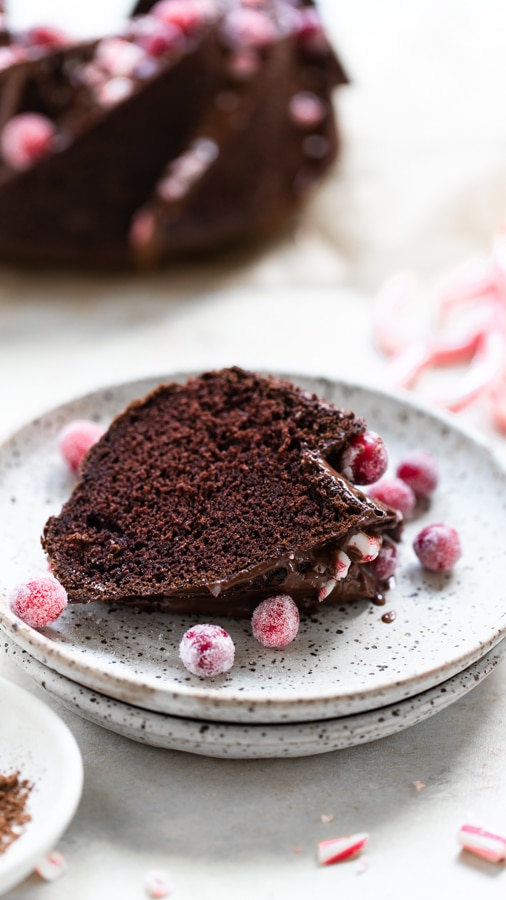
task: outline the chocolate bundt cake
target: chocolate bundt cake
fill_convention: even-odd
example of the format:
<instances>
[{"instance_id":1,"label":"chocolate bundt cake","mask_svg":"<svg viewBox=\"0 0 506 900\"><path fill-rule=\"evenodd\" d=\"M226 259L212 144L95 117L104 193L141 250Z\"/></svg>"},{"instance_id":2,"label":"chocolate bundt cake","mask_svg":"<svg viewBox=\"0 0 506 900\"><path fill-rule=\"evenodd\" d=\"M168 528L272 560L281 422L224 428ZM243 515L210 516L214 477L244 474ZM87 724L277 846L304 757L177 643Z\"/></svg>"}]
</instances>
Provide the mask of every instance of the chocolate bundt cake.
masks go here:
<instances>
[{"instance_id":1,"label":"chocolate bundt cake","mask_svg":"<svg viewBox=\"0 0 506 900\"><path fill-rule=\"evenodd\" d=\"M152 265L168 258L201 251L276 226L300 201L335 159L338 143L331 95L334 87L346 78L325 36L318 14L310 0L140 0L121 34L73 43L47 27L20 33L0 31L0 256L47 262Z\"/></svg>"},{"instance_id":2,"label":"chocolate bundt cake","mask_svg":"<svg viewBox=\"0 0 506 900\"><path fill-rule=\"evenodd\" d=\"M47 520L42 540L54 574L66 588L71 602L103 601L178 611L195 611L207 614L246 615L263 599L276 593L289 593L301 608L362 598L379 599L386 586L359 542L388 546L400 538L400 515L367 497L339 473L341 455L366 429L365 421L349 411L341 410L285 381L233 368L207 373L183 383L164 384L120 414L85 459L79 481L60 514Z\"/></svg>"}]
</instances>

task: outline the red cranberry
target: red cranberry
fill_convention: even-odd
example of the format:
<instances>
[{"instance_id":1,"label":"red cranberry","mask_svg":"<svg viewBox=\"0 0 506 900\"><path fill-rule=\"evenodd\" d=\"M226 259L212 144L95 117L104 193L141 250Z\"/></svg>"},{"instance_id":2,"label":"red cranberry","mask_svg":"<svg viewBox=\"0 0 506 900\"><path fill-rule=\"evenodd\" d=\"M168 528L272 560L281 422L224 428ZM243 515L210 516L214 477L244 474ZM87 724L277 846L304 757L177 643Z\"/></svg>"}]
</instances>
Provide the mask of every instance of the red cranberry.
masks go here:
<instances>
[{"instance_id":1,"label":"red cranberry","mask_svg":"<svg viewBox=\"0 0 506 900\"><path fill-rule=\"evenodd\" d=\"M134 39L146 52L150 56L156 58L169 51L179 50L184 47L185 37L182 27L170 22L165 22L154 16L146 16L141 18L136 22L135 27L132 31L132 35Z\"/></svg>"},{"instance_id":2,"label":"red cranberry","mask_svg":"<svg viewBox=\"0 0 506 900\"><path fill-rule=\"evenodd\" d=\"M388 464L388 456L382 438L374 432L368 431L351 439L341 456L340 467L343 476L353 483L360 485L371 484L379 480L385 472Z\"/></svg>"},{"instance_id":3,"label":"red cranberry","mask_svg":"<svg viewBox=\"0 0 506 900\"><path fill-rule=\"evenodd\" d=\"M233 666L235 655L235 645L227 631L217 625L209 624L200 624L192 627L186 631L180 643L179 652L181 660L186 668L193 674L203 677L213 677L225 673Z\"/></svg>"},{"instance_id":4,"label":"red cranberry","mask_svg":"<svg viewBox=\"0 0 506 900\"><path fill-rule=\"evenodd\" d=\"M22 113L13 117L5 124L0 139L0 149L6 163L17 172L28 168L51 149L55 136L55 127L49 119L36 113Z\"/></svg>"},{"instance_id":5,"label":"red cranberry","mask_svg":"<svg viewBox=\"0 0 506 900\"><path fill-rule=\"evenodd\" d=\"M438 482L438 470L435 458L429 453L420 451L420 452L415 451L405 456L398 466L396 472L397 476L409 485L418 498L424 498L430 495L436 489Z\"/></svg>"},{"instance_id":6,"label":"red cranberry","mask_svg":"<svg viewBox=\"0 0 506 900\"><path fill-rule=\"evenodd\" d=\"M272 648L280 648L284 647L293 641L298 633L299 625L299 611L293 599L287 595L278 595L262 601L255 609L252 616L252 625L253 635L262 645Z\"/></svg>"},{"instance_id":7,"label":"red cranberry","mask_svg":"<svg viewBox=\"0 0 506 900\"><path fill-rule=\"evenodd\" d=\"M160 0L151 10L151 14L162 21L169 24L177 26L188 34L194 31L202 25L214 18L214 3L209 0Z\"/></svg>"},{"instance_id":8,"label":"red cranberry","mask_svg":"<svg viewBox=\"0 0 506 900\"><path fill-rule=\"evenodd\" d=\"M299 43L303 49L317 53L327 49L328 45L323 28L322 22L317 10L310 8L305 8L298 11L297 23L295 29Z\"/></svg>"},{"instance_id":9,"label":"red cranberry","mask_svg":"<svg viewBox=\"0 0 506 900\"><path fill-rule=\"evenodd\" d=\"M399 511L406 520L412 515L416 502L416 497L411 487L399 478L391 477L392 478L385 477L368 488L368 495L375 499Z\"/></svg>"},{"instance_id":10,"label":"red cranberry","mask_svg":"<svg viewBox=\"0 0 506 900\"><path fill-rule=\"evenodd\" d=\"M69 43L69 39L65 33L57 29L50 26L35 26L17 35L17 39L22 46L31 48L33 47L51 49L65 46Z\"/></svg>"},{"instance_id":11,"label":"red cranberry","mask_svg":"<svg viewBox=\"0 0 506 900\"><path fill-rule=\"evenodd\" d=\"M12 612L19 618L31 627L36 628L44 627L53 623L61 614L67 605L67 593L61 584L52 576L44 576L18 585L14 588L9 598L9 605Z\"/></svg>"},{"instance_id":12,"label":"red cranberry","mask_svg":"<svg viewBox=\"0 0 506 900\"><path fill-rule=\"evenodd\" d=\"M227 16L224 25L224 35L232 46L255 48L260 48L268 45L274 41L277 34L275 26L269 17L261 10L240 8L231 10Z\"/></svg>"},{"instance_id":13,"label":"red cranberry","mask_svg":"<svg viewBox=\"0 0 506 900\"><path fill-rule=\"evenodd\" d=\"M377 576L382 581L387 581L394 573L398 564L398 550L396 545L389 541L385 540L376 559L370 564Z\"/></svg>"},{"instance_id":14,"label":"red cranberry","mask_svg":"<svg viewBox=\"0 0 506 900\"><path fill-rule=\"evenodd\" d=\"M89 420L75 420L67 424L61 432L59 438L59 447L61 454L73 472L78 472L85 456L93 445L97 442L104 432L104 428L97 423Z\"/></svg>"},{"instance_id":15,"label":"red cranberry","mask_svg":"<svg viewBox=\"0 0 506 900\"><path fill-rule=\"evenodd\" d=\"M414 550L422 565L427 569L434 572L451 570L461 555L461 545L457 530L440 522L426 527L417 535L413 543Z\"/></svg>"}]
</instances>

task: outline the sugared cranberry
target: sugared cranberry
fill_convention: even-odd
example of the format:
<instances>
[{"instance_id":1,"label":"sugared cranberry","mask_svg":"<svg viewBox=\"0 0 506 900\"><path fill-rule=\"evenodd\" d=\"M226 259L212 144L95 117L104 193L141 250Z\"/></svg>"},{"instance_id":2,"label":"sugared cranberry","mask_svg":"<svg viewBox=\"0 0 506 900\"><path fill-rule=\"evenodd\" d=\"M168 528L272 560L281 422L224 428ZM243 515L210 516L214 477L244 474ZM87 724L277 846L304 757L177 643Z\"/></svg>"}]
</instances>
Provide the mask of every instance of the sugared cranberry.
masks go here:
<instances>
[{"instance_id":1,"label":"sugared cranberry","mask_svg":"<svg viewBox=\"0 0 506 900\"><path fill-rule=\"evenodd\" d=\"M223 27L223 34L230 45L237 47L260 48L271 44L277 36L277 31L271 19L261 10L242 8L231 10L226 17Z\"/></svg>"},{"instance_id":2,"label":"sugared cranberry","mask_svg":"<svg viewBox=\"0 0 506 900\"><path fill-rule=\"evenodd\" d=\"M278 595L262 601L255 609L252 616L252 625L253 635L262 645L272 648L280 648L284 647L293 641L298 633L300 620L298 608L292 598L287 595Z\"/></svg>"},{"instance_id":3,"label":"sugared cranberry","mask_svg":"<svg viewBox=\"0 0 506 900\"><path fill-rule=\"evenodd\" d=\"M69 43L69 39L65 33L53 27L40 25L31 28L16 35L17 39L22 46L29 48L51 49L65 46Z\"/></svg>"},{"instance_id":4,"label":"sugared cranberry","mask_svg":"<svg viewBox=\"0 0 506 900\"><path fill-rule=\"evenodd\" d=\"M132 36L136 43L140 45L149 56L156 58L169 51L176 51L184 47L185 36L181 27L171 22L166 22L154 16L145 16L136 21L132 31Z\"/></svg>"},{"instance_id":5,"label":"sugared cranberry","mask_svg":"<svg viewBox=\"0 0 506 900\"><path fill-rule=\"evenodd\" d=\"M116 77L129 77L133 75L137 66L143 61L144 57L143 49L135 43L124 39L115 37L104 39L98 43L95 55L95 62L111 76Z\"/></svg>"},{"instance_id":6,"label":"sugared cranberry","mask_svg":"<svg viewBox=\"0 0 506 900\"><path fill-rule=\"evenodd\" d=\"M0 71L18 63L22 61L26 58L26 51L18 45L12 45L8 46L0 46Z\"/></svg>"},{"instance_id":7,"label":"sugared cranberry","mask_svg":"<svg viewBox=\"0 0 506 900\"><path fill-rule=\"evenodd\" d=\"M368 431L353 438L349 443L341 455L340 468L343 476L353 483L360 485L371 484L379 480L384 474L387 468L388 456L382 438L374 432Z\"/></svg>"},{"instance_id":8,"label":"sugared cranberry","mask_svg":"<svg viewBox=\"0 0 506 900\"><path fill-rule=\"evenodd\" d=\"M61 614L66 607L68 601L67 594L63 586L53 576L46 576L35 579L16 585L9 598L9 605L12 612L25 623L34 628L40 628L52 624Z\"/></svg>"},{"instance_id":9,"label":"sugared cranberry","mask_svg":"<svg viewBox=\"0 0 506 900\"><path fill-rule=\"evenodd\" d=\"M328 47L328 44L325 36L321 19L317 11L311 8L304 8L299 10L295 26L295 30L301 47L309 51L320 52Z\"/></svg>"},{"instance_id":10,"label":"sugared cranberry","mask_svg":"<svg viewBox=\"0 0 506 900\"><path fill-rule=\"evenodd\" d=\"M414 550L422 565L427 569L434 572L451 570L461 555L461 545L458 533L455 529L442 523L435 523L424 528L416 537L413 543Z\"/></svg>"},{"instance_id":11,"label":"sugared cranberry","mask_svg":"<svg viewBox=\"0 0 506 900\"><path fill-rule=\"evenodd\" d=\"M382 581L387 581L395 572L398 562L398 551L396 545L389 541L385 540L376 559L371 564L378 578Z\"/></svg>"},{"instance_id":12,"label":"sugared cranberry","mask_svg":"<svg viewBox=\"0 0 506 900\"><path fill-rule=\"evenodd\" d=\"M235 644L226 630L214 624L199 624L192 627L185 632L179 646L179 654L184 666L193 674L203 677L213 677L225 673L233 666L235 655Z\"/></svg>"},{"instance_id":13,"label":"sugared cranberry","mask_svg":"<svg viewBox=\"0 0 506 900\"><path fill-rule=\"evenodd\" d=\"M321 123L327 114L327 108L320 98L312 92L308 91L302 91L295 94L291 99L289 105L289 113L290 117L295 124L302 128L311 128Z\"/></svg>"},{"instance_id":14,"label":"sugared cranberry","mask_svg":"<svg viewBox=\"0 0 506 900\"><path fill-rule=\"evenodd\" d=\"M411 487L405 482L399 478L393 477L384 477L377 482L371 485L368 489L369 496L397 510L407 519L412 515L416 502L416 497Z\"/></svg>"},{"instance_id":15,"label":"sugared cranberry","mask_svg":"<svg viewBox=\"0 0 506 900\"><path fill-rule=\"evenodd\" d=\"M430 453L419 451L415 451L405 456L399 464L396 471L397 477L401 479L410 486L417 498L424 498L430 495L436 489L438 482L438 467L435 459Z\"/></svg>"},{"instance_id":16,"label":"sugared cranberry","mask_svg":"<svg viewBox=\"0 0 506 900\"><path fill-rule=\"evenodd\" d=\"M151 10L151 14L162 21L180 27L185 33L190 34L207 22L214 18L216 7L212 0L160 0Z\"/></svg>"},{"instance_id":17,"label":"sugared cranberry","mask_svg":"<svg viewBox=\"0 0 506 900\"><path fill-rule=\"evenodd\" d=\"M74 420L62 429L58 441L60 452L72 471L76 472L80 469L83 459L90 449L100 438L104 432L104 428L96 422L89 420Z\"/></svg>"},{"instance_id":18,"label":"sugared cranberry","mask_svg":"<svg viewBox=\"0 0 506 900\"><path fill-rule=\"evenodd\" d=\"M51 149L55 136L55 126L47 117L34 113L22 113L8 120L3 129L0 140L0 149L5 162L16 171L22 171L28 168Z\"/></svg>"}]
</instances>

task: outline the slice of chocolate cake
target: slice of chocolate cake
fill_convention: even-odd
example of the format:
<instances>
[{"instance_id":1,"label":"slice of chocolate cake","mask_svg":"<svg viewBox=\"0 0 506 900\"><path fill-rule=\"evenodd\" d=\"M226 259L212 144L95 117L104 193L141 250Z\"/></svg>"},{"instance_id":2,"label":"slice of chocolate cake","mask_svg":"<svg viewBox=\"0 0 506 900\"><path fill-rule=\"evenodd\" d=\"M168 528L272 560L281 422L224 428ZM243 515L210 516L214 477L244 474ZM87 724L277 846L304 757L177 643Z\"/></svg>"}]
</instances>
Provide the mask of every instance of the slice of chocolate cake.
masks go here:
<instances>
[{"instance_id":1,"label":"slice of chocolate cake","mask_svg":"<svg viewBox=\"0 0 506 900\"><path fill-rule=\"evenodd\" d=\"M400 537L401 517L391 509L369 499L339 473L341 457L366 433L366 423L352 412L339 409L285 381L232 368L192 377L186 384L164 384L143 399L133 402L113 422L85 459L79 481L60 514L47 520L42 540L54 574L66 588L71 602L101 601L208 614L247 615L262 598L278 593L290 594L301 608L360 598L377 598L386 587L372 559Z\"/></svg>"}]
</instances>

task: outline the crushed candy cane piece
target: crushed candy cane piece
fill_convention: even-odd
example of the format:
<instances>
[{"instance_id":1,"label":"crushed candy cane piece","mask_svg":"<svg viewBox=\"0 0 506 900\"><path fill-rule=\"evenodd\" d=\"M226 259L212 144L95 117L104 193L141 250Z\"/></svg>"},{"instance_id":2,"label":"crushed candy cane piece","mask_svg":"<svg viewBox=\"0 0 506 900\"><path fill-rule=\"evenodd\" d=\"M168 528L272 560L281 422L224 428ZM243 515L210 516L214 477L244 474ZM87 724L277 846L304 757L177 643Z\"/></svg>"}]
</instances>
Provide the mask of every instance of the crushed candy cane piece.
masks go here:
<instances>
[{"instance_id":1,"label":"crushed candy cane piece","mask_svg":"<svg viewBox=\"0 0 506 900\"><path fill-rule=\"evenodd\" d=\"M333 560L333 564L335 580L338 581L344 580L347 576L351 563L350 557L342 550L338 550Z\"/></svg>"},{"instance_id":2,"label":"crushed candy cane piece","mask_svg":"<svg viewBox=\"0 0 506 900\"><path fill-rule=\"evenodd\" d=\"M173 892L174 888L172 878L166 870L152 869L146 872L145 883L145 888L149 897L154 898L164 898L170 896Z\"/></svg>"},{"instance_id":3,"label":"crushed candy cane piece","mask_svg":"<svg viewBox=\"0 0 506 900\"><path fill-rule=\"evenodd\" d=\"M465 366L464 375L459 378L454 391L433 401L457 414L478 401L486 403L494 427L502 432L506 432L506 224L493 239L488 256L469 259L439 281L432 293L424 297L425 305L434 309L433 321L420 333L420 329L408 339L406 334L398 332L402 319L402 307L407 305L409 293L416 295L416 283L410 285L407 273L399 273L388 280L378 293L373 318L373 337L380 352L391 358L390 377L397 387L411 389L415 387L420 376L428 370L444 366Z\"/></svg>"},{"instance_id":4,"label":"crushed candy cane piece","mask_svg":"<svg viewBox=\"0 0 506 900\"><path fill-rule=\"evenodd\" d=\"M64 875L68 868L67 862L63 854L59 851L55 850L47 854L39 863L35 869L36 874L45 881L52 882L58 879Z\"/></svg>"},{"instance_id":5,"label":"crushed candy cane piece","mask_svg":"<svg viewBox=\"0 0 506 900\"><path fill-rule=\"evenodd\" d=\"M332 814L322 813L320 817L321 822L325 824L327 824L333 821L335 817L334 814Z\"/></svg>"},{"instance_id":6,"label":"crushed candy cane piece","mask_svg":"<svg viewBox=\"0 0 506 900\"><path fill-rule=\"evenodd\" d=\"M318 597L319 603L323 601L331 594L335 587L337 583L335 577L327 581L323 587L321 587L318 593Z\"/></svg>"},{"instance_id":7,"label":"crushed candy cane piece","mask_svg":"<svg viewBox=\"0 0 506 900\"><path fill-rule=\"evenodd\" d=\"M358 532L350 538L347 544L347 550L355 551L359 558L359 562L365 563L374 561L379 554L382 544L381 537L376 535L369 535L364 532Z\"/></svg>"},{"instance_id":8,"label":"crushed candy cane piece","mask_svg":"<svg viewBox=\"0 0 506 900\"><path fill-rule=\"evenodd\" d=\"M369 840L369 835L366 833L359 833L354 835L349 835L330 839L319 842L317 848L317 860L320 865L329 865L351 859L359 853Z\"/></svg>"},{"instance_id":9,"label":"crushed candy cane piece","mask_svg":"<svg viewBox=\"0 0 506 900\"><path fill-rule=\"evenodd\" d=\"M401 271L389 279L380 289L374 311L374 336L376 345L381 352L388 356L398 355L408 344L408 334L399 327L399 323L405 317L406 313L416 294L416 279L411 271Z\"/></svg>"},{"instance_id":10,"label":"crushed candy cane piece","mask_svg":"<svg viewBox=\"0 0 506 900\"><path fill-rule=\"evenodd\" d=\"M465 824L460 829L457 836L458 843L466 850L479 856L491 862L502 862L506 861L506 837L494 834L482 828L469 824Z\"/></svg>"},{"instance_id":11,"label":"crushed candy cane piece","mask_svg":"<svg viewBox=\"0 0 506 900\"><path fill-rule=\"evenodd\" d=\"M422 781L421 780L417 780L412 783L414 788L416 792L420 792L424 790L426 788L426 784Z\"/></svg>"}]
</instances>

